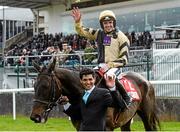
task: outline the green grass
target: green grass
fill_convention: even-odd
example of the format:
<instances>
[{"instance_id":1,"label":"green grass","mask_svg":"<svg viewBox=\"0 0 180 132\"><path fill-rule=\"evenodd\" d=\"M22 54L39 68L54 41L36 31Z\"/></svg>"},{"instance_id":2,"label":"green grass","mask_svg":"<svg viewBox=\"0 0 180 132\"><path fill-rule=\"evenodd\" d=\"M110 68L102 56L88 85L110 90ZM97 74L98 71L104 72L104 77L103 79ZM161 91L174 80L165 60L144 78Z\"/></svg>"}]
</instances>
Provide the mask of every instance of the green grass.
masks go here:
<instances>
[{"instance_id":1,"label":"green grass","mask_svg":"<svg viewBox=\"0 0 180 132\"><path fill-rule=\"evenodd\" d=\"M31 121L29 117L19 116L14 120L13 121L12 116L0 116L0 130L3 131L26 131L24 130L29 131L66 131L70 130L71 131L75 130L72 125L70 121L66 118L49 118L47 122L48 123L43 124L35 123L32 121Z\"/></svg>"},{"instance_id":2,"label":"green grass","mask_svg":"<svg viewBox=\"0 0 180 132\"><path fill-rule=\"evenodd\" d=\"M0 116L0 131L75 131L71 123L68 119L69 118L49 118L47 122L48 123L42 124L37 124L33 122L29 119L29 117L22 116L18 116L16 120L14 120L13 121L12 116L7 116L8 115L4 116ZM161 122L161 130L164 131L180 131L180 122ZM132 124L131 129L134 131L144 131L143 125L141 121L136 121ZM120 129L115 129L118 130Z\"/></svg>"}]
</instances>

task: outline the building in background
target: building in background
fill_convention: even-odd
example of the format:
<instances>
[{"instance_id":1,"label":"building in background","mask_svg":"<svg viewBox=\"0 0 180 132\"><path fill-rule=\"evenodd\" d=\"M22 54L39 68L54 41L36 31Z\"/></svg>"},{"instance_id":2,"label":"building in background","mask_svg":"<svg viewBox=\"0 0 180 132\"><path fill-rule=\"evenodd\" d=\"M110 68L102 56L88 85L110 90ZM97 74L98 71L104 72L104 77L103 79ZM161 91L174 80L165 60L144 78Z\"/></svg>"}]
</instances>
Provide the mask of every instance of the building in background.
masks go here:
<instances>
[{"instance_id":1,"label":"building in background","mask_svg":"<svg viewBox=\"0 0 180 132\"><path fill-rule=\"evenodd\" d=\"M100 28L99 22L98 21L98 17L101 11L104 10L109 9L115 12L117 19L117 26L124 32L131 32L133 31L138 32L149 31L153 31L155 26L161 26L180 25L180 4L179 0L164 0L160 1L154 0L143 1L135 0L116 0L112 2L111 0L102 0L98 1L88 0L83 0L80 2L70 3L71 0L67 0L65 4L61 3L51 4L47 6L35 9L36 11L36 15L39 16L37 24L39 28L43 29L44 33L51 33L53 34L61 32L69 34L70 33L75 33L74 22L70 14L71 12L70 8L74 6L79 6L83 14L82 18L83 22L87 27ZM30 9L14 8L5 8L6 24L6 37L9 38L22 30L33 22L34 15ZM2 27L2 8L0 11L0 30Z\"/></svg>"},{"instance_id":2,"label":"building in background","mask_svg":"<svg viewBox=\"0 0 180 132\"><path fill-rule=\"evenodd\" d=\"M2 37L3 31L3 20L5 21L5 25L4 26L6 30L6 37L5 35L6 40L14 36L19 33L21 33L25 28L30 26L33 25L33 21L34 17L32 12L31 9L19 8L17 8L7 7L3 9L3 7L1 7L0 10L0 45L2 48L2 41L3 35Z\"/></svg>"},{"instance_id":3,"label":"building in background","mask_svg":"<svg viewBox=\"0 0 180 132\"><path fill-rule=\"evenodd\" d=\"M86 6L84 7L80 8L82 12L83 13L83 17L82 17L84 25L86 26L95 28L99 28L100 26L98 20L99 13L103 10L109 9L114 11L117 17L117 26L124 32L131 32L133 31L138 32L149 31L153 31L154 26L160 26L179 25L180 23L180 4L179 0L170 0L172 1L166 0L161 1L153 0L144 1L134 0L130 0L132 1L127 1L115 3L107 4L95 3L98 5L94 5L90 7L89 8L87 4L83 4ZM40 9L39 12L40 16L44 16L44 20L45 32L52 33L62 32L67 33L71 33L75 32L73 22L74 22L71 16L70 15L70 10L67 11L64 6L65 5L60 4L60 5L56 4L58 5L55 5ZM79 3L79 6L81 7L82 3ZM74 6L78 6L77 2ZM92 5L93 0L89 5Z\"/></svg>"}]
</instances>

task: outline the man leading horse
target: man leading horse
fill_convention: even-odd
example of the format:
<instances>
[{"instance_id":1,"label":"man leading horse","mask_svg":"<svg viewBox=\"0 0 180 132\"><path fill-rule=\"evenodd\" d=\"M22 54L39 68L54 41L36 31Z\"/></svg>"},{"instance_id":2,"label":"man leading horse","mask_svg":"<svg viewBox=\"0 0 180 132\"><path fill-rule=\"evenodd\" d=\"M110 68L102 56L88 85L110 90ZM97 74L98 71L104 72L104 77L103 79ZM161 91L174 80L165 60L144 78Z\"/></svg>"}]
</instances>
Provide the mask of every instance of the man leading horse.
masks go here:
<instances>
[{"instance_id":1,"label":"man leading horse","mask_svg":"<svg viewBox=\"0 0 180 132\"><path fill-rule=\"evenodd\" d=\"M108 87L109 90L108 90L104 88L100 88L95 86L96 79L96 75L93 69L88 68L84 68L80 71L79 75L81 84L82 84L84 91L80 103L75 105L71 105L70 103L66 103L64 106L64 112L68 115L73 119L81 120L79 131L106 131L106 115L108 108L108 107L112 107L116 108L118 106L114 105L117 104L116 99L114 99L114 95L116 95L117 91L115 88L110 88ZM64 96L62 96L62 99L65 101L62 103L69 101L68 97Z\"/></svg>"},{"instance_id":2,"label":"man leading horse","mask_svg":"<svg viewBox=\"0 0 180 132\"><path fill-rule=\"evenodd\" d=\"M129 41L125 34L120 31L116 26L116 17L114 13L110 10L106 10L100 13L99 20L102 30L100 29L94 30L96 29L89 28L85 28L82 24L81 19L81 15L82 15L78 7L74 7L71 14L74 19L75 23L75 28L78 34L87 38L91 40L96 40L98 45L98 64L102 63L106 63L102 65L99 65L101 69L105 69L109 71L103 71L108 73L106 75L112 74L112 72L116 73L119 67L122 67L128 63L129 51ZM116 97L118 101L118 105L119 105L121 109L119 110L124 111L131 103L130 98L120 82L117 79L113 81L107 77L106 80L107 85L113 86L114 88L116 83L116 88L120 93L122 96L123 100L122 101L118 95ZM105 67L107 66L108 68ZM117 75L112 75L115 76Z\"/></svg>"}]
</instances>

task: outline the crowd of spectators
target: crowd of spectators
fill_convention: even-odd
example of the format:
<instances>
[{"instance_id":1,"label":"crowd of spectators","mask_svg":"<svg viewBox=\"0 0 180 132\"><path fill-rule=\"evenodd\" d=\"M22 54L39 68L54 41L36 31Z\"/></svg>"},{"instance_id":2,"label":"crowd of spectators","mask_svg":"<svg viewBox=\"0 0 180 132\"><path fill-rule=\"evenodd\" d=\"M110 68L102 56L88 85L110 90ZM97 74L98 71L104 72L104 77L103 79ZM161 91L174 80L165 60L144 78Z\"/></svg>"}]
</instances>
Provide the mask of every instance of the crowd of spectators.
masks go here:
<instances>
[{"instance_id":1,"label":"crowd of spectators","mask_svg":"<svg viewBox=\"0 0 180 132\"><path fill-rule=\"evenodd\" d=\"M149 31L145 31L141 33L135 33L134 31L132 32L130 33L132 34L126 33L126 37L127 35L130 41L131 47L129 47L133 50L134 49L150 49L152 47L152 43L153 41L152 36Z\"/></svg>"},{"instance_id":2,"label":"crowd of spectators","mask_svg":"<svg viewBox=\"0 0 180 132\"><path fill-rule=\"evenodd\" d=\"M167 30L166 29L166 34L164 39L180 39L180 31L178 30L173 30L173 28L170 30L171 29Z\"/></svg>"},{"instance_id":3,"label":"crowd of spectators","mask_svg":"<svg viewBox=\"0 0 180 132\"><path fill-rule=\"evenodd\" d=\"M31 64L32 66L32 60L35 59L42 64L47 65L50 59L51 59L51 55L55 55L62 54L63 57L58 57L58 64L68 64L66 65L77 63L75 64L80 63L80 59L82 59L82 63L87 64L97 63L96 62L97 58L97 54L88 54L93 52L97 52L97 46L96 42L88 40L87 39L76 34L72 34L66 35L62 33L56 33L55 35L49 34L40 33L39 35L35 35L32 39L23 45L18 45L18 44L11 49L6 53L6 56L20 56L20 58L18 58L20 65L25 65L25 57L26 55L31 56L41 56L39 57L30 57L28 61L30 66ZM126 34L130 41L131 45L131 49L137 49L137 47L143 48L150 49L153 41L149 32L144 32L140 34L136 34L135 32L130 33L132 34L126 33ZM17 59L12 58L8 58L5 63L12 65L16 65ZM80 58L78 55L73 55L80 51L85 53L89 53ZM65 56L64 54L74 54L72 55L74 56L70 55ZM65 49L65 45L66 43L66 47ZM73 63L71 62L75 60Z\"/></svg>"}]
</instances>

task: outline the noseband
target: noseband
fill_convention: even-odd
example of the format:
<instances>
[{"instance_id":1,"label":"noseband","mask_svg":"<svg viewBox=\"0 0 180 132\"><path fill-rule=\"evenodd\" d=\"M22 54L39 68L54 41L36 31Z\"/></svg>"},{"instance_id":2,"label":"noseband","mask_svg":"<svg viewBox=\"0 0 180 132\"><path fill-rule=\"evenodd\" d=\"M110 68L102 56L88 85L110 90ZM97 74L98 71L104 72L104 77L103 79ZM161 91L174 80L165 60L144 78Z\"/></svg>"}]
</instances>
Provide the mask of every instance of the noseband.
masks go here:
<instances>
[{"instance_id":1,"label":"noseband","mask_svg":"<svg viewBox=\"0 0 180 132\"><path fill-rule=\"evenodd\" d=\"M43 115L47 116L49 112L53 109L54 106L57 106L57 103L58 105L62 97L62 94L60 96L56 101L55 95L56 97L56 91L57 93L56 89L58 89L61 94L62 92L62 89L60 87L60 83L61 85L60 80L59 82L55 74L54 73L53 71L51 74L47 74L43 73L39 74L39 76L43 75L47 75L47 76L51 77L51 87L50 85L51 89L49 101L39 100L41 99L36 98L35 97L34 102L36 102L47 105L47 109L44 111Z\"/></svg>"}]
</instances>

